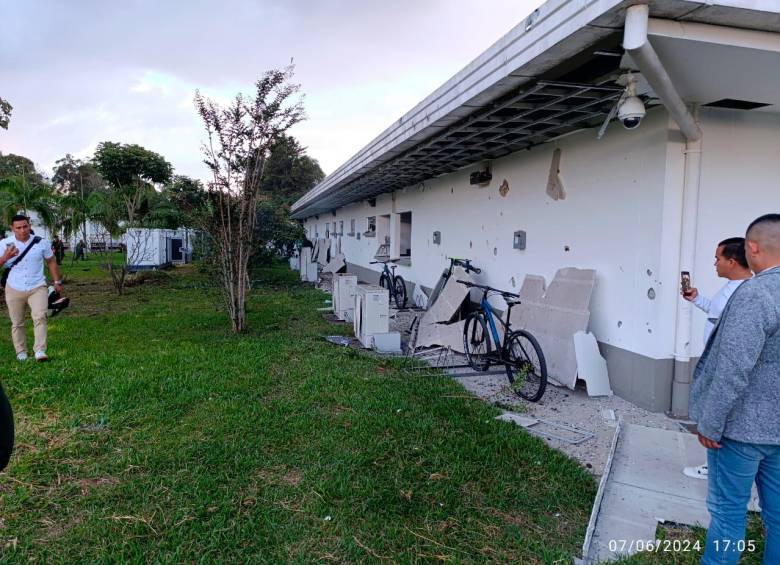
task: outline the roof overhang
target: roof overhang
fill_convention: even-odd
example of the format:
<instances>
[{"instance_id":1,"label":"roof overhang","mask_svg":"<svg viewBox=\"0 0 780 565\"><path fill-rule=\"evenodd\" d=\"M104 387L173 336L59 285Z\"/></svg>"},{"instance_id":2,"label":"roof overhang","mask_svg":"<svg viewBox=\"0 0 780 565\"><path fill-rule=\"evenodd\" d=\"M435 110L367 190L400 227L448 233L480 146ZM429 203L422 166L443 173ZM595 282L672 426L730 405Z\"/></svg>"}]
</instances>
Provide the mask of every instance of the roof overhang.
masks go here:
<instances>
[{"instance_id":1,"label":"roof overhang","mask_svg":"<svg viewBox=\"0 0 780 565\"><path fill-rule=\"evenodd\" d=\"M564 134L602 123L622 89L613 83L607 72L619 65L620 50L610 59L609 46L620 46L626 8L639 2L632 0L550 0L386 130L293 205L293 218L301 219L409 185L554 139ZM780 29L780 7L772 0L744 2L732 0L707 1L655 0L648 2L652 18L687 23L697 23L768 32L763 39L771 43ZM686 32L657 24L651 39L661 54ZM687 27L687 33L694 36L700 47L713 39L707 29ZM732 38L744 55L746 36ZM682 76L686 71L673 68L671 72Z\"/></svg>"}]
</instances>

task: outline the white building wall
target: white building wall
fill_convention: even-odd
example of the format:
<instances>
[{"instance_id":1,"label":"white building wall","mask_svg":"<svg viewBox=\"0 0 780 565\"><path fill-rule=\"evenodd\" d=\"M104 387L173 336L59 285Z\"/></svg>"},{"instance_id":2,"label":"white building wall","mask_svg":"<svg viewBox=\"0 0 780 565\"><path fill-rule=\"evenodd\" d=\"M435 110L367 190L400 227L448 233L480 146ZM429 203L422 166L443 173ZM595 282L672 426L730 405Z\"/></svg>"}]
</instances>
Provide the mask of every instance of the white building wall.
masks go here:
<instances>
[{"instance_id":1,"label":"white building wall","mask_svg":"<svg viewBox=\"0 0 780 565\"><path fill-rule=\"evenodd\" d=\"M639 130L627 131L613 123L602 141L595 140L595 131L585 131L492 162L493 180L487 188L469 186L469 175L476 166L377 198L373 208L365 200L306 221L308 229L316 224L321 238L325 232L324 222L356 219L356 232L366 231L366 217L413 211L411 266L399 266L396 271L410 282L432 288L450 257L470 258L484 270L480 278L485 284L517 291L526 273L542 274L549 282L559 267L595 268L599 274L592 302L590 329L601 342L654 359L670 359L674 353L675 312L679 295L679 249L685 143L663 109L653 108ZM692 273L694 283L707 295L714 294L724 281L717 279L712 264L715 244L726 237L741 236L750 221L763 213L780 212L780 116L764 113L702 109L701 118L704 135L696 265ZM380 265L369 265L379 243L378 238L350 237L346 228L340 244L348 262L379 271ZM566 199L554 201L544 193L554 148L562 149L561 174L567 193ZM693 354L700 355L704 315L694 310ZM512 249L513 231L527 231L526 251ZM498 188L505 178L510 190L503 198ZM432 244L434 231L441 231L441 245Z\"/></svg>"},{"instance_id":2,"label":"white building wall","mask_svg":"<svg viewBox=\"0 0 780 565\"><path fill-rule=\"evenodd\" d=\"M389 195L378 196L375 208L362 201L307 222L307 227L316 224L321 237L324 233L324 221L357 218L357 231L366 231L366 216L413 211L411 267L399 266L397 272L409 281L429 287L434 286L449 257L471 258L483 271L481 281L500 288L519 290L525 274L542 274L549 282L559 267L596 268L598 280L591 306L591 329L600 341L652 357L670 354L674 336L661 321L670 315L662 312L657 281L662 246L658 236L663 225L667 137L667 116L661 110L650 113L640 133L625 131L614 123L603 140L595 141L595 131L583 132L492 162L493 181L485 189L468 185L474 166ZM341 246L348 262L366 267L373 258L378 239L343 237ZM554 202L545 192L552 154L556 146L562 149L561 173L568 197ZM514 230L527 231L527 247L524 252L512 249ZM506 178L510 190L504 198L499 193L499 185ZM433 231L441 231L442 245L432 244ZM653 286L657 299L648 299L647 292Z\"/></svg>"},{"instance_id":3,"label":"white building wall","mask_svg":"<svg viewBox=\"0 0 780 565\"><path fill-rule=\"evenodd\" d=\"M715 249L718 242L729 237L744 236L747 225L758 216L768 213L780 213L780 114L754 111L739 111L702 108L701 125L703 133L702 156L702 169L696 249L696 262L691 274L693 284L708 297L714 294L726 281L717 277L713 266ZM693 351L697 356L703 349L702 339L705 315L696 309L693 318Z\"/></svg>"}]
</instances>

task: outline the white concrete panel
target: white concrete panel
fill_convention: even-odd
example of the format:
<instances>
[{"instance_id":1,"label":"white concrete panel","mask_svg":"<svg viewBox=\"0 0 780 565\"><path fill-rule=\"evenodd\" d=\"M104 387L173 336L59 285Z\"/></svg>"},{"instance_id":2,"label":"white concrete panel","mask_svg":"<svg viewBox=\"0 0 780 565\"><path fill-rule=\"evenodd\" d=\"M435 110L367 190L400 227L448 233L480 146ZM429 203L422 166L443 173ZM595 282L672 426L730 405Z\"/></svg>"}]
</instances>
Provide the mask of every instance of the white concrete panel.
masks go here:
<instances>
[{"instance_id":1,"label":"white concrete panel","mask_svg":"<svg viewBox=\"0 0 780 565\"><path fill-rule=\"evenodd\" d=\"M577 377L585 381L588 396L612 396L612 391L610 386L606 361L600 354L597 342L593 334L578 331L574 336L574 346L577 365ZM614 412L611 416L614 421Z\"/></svg>"}]
</instances>

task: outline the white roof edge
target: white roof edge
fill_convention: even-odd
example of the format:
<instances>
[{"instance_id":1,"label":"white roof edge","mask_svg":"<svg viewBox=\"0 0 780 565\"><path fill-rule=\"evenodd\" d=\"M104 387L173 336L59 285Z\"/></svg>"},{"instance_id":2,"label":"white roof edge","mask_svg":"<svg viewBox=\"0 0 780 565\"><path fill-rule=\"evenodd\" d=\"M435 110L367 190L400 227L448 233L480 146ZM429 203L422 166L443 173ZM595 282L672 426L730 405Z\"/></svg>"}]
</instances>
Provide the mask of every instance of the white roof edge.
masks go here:
<instances>
[{"instance_id":1,"label":"white roof edge","mask_svg":"<svg viewBox=\"0 0 780 565\"><path fill-rule=\"evenodd\" d=\"M624 0L549 0L445 83L434 91L296 202L292 208L294 212L352 173L399 143L440 119L484 90L509 75L540 54L584 25ZM534 17L533 25L526 31L526 24Z\"/></svg>"},{"instance_id":2,"label":"white roof edge","mask_svg":"<svg viewBox=\"0 0 780 565\"><path fill-rule=\"evenodd\" d=\"M512 78L517 83L535 78L534 69L524 69L529 63L576 32L592 23L612 10L638 3L649 3L653 9L658 4L661 11L679 11L681 15L694 12L699 8L712 6L769 13L780 13L780 4L775 0L647 0L549 0L404 115L292 205L293 215L314 202L322 195L368 166L373 164L413 136L443 120L465 104L492 87L500 87L502 82ZM603 29L605 35L622 26L622 19L602 18L597 29Z\"/></svg>"}]
</instances>

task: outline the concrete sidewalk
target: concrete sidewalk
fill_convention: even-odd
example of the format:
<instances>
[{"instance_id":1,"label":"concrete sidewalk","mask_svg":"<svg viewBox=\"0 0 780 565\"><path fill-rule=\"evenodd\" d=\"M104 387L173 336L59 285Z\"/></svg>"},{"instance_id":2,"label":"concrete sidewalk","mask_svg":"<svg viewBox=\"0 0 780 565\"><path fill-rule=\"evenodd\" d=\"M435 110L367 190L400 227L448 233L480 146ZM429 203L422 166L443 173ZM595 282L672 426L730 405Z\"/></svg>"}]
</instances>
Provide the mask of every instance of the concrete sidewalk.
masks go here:
<instances>
[{"instance_id":1,"label":"concrete sidewalk","mask_svg":"<svg viewBox=\"0 0 780 565\"><path fill-rule=\"evenodd\" d=\"M587 556L586 563L598 563L636 552L645 543L656 538L656 530L659 520L708 527L709 517L706 507L707 481L689 478L682 474L683 467L698 465L706 461L706 450L699 444L696 435L628 424L623 426L613 459L610 473L604 484L604 493L596 520L596 526Z\"/></svg>"}]
</instances>

